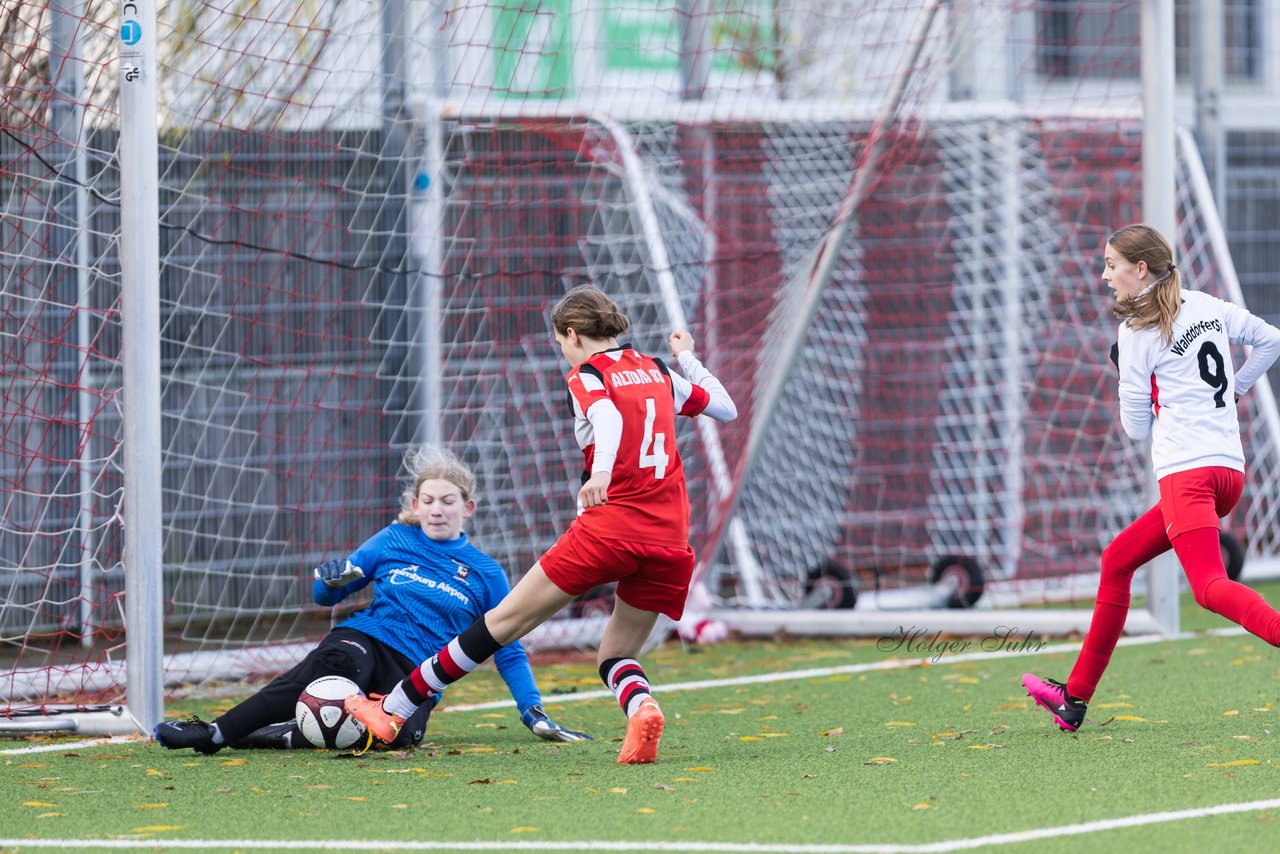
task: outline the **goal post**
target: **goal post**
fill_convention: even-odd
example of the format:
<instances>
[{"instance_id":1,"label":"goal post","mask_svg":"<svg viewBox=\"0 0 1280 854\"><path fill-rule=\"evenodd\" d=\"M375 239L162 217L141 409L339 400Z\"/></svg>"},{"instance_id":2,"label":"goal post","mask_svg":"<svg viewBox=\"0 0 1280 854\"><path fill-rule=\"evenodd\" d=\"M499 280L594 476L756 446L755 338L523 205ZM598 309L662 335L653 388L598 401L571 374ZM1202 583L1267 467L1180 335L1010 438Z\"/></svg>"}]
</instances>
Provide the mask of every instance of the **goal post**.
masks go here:
<instances>
[{"instance_id":1,"label":"goal post","mask_svg":"<svg viewBox=\"0 0 1280 854\"><path fill-rule=\"evenodd\" d=\"M1142 0L1140 12L1141 26L1141 74L1143 89L1143 141L1142 145L1143 219L1167 236L1177 233L1177 213L1175 205L1176 145L1174 110L1175 63L1174 58L1174 4L1169 0ZM1153 560L1148 569L1148 609L1165 632L1176 632L1179 626L1179 596L1182 572L1175 556L1170 552ZM1149 479L1149 493L1154 505L1160 491L1153 473Z\"/></svg>"},{"instance_id":2,"label":"goal post","mask_svg":"<svg viewBox=\"0 0 1280 854\"><path fill-rule=\"evenodd\" d=\"M157 605L164 600L162 554L164 516L162 485L159 195L157 111L156 16L155 0L131 0L121 5L119 68L120 135L119 140L120 193L121 381L123 472L123 566L125 574L126 684L129 714L137 728L148 733L163 720L163 612Z\"/></svg>"}]
</instances>

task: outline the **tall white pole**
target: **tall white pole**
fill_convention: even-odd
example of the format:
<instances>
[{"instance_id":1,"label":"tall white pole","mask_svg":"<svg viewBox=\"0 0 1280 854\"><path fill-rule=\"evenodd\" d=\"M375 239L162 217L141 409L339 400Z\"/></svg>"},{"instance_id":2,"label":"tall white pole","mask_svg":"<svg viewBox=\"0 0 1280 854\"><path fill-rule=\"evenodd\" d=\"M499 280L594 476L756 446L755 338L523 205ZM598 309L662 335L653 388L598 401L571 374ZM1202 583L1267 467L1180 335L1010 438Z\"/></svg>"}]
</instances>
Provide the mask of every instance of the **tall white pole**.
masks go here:
<instances>
[{"instance_id":1,"label":"tall white pole","mask_svg":"<svg viewBox=\"0 0 1280 854\"><path fill-rule=\"evenodd\" d=\"M1220 218L1225 218L1225 135L1221 113L1224 84L1224 59L1223 0L1200 0L1196 5L1194 52L1192 66L1195 97L1196 123L1196 140L1200 148L1213 198Z\"/></svg>"},{"instance_id":2,"label":"tall white pole","mask_svg":"<svg viewBox=\"0 0 1280 854\"><path fill-rule=\"evenodd\" d=\"M432 33L427 46L427 60L431 76L430 95L421 127L425 135L425 154L414 178L412 201L412 239L418 272L412 287L417 299L414 308L419 314L414 343L418 375L414 393L414 410L420 414L415 441L435 444L442 440L443 310L443 279L445 246L445 120L444 111L449 89L448 53L449 49L448 6L441 0L433 0L427 7L430 17L428 30Z\"/></svg>"},{"instance_id":3,"label":"tall white pole","mask_svg":"<svg viewBox=\"0 0 1280 854\"><path fill-rule=\"evenodd\" d=\"M127 700L130 713L142 731L150 732L163 718L163 651L162 516L159 286L158 157L156 78L156 0L118 0L120 16L119 49L121 220L119 247L122 278L122 332L124 480L124 564L126 579Z\"/></svg>"},{"instance_id":4,"label":"tall white pole","mask_svg":"<svg viewBox=\"0 0 1280 854\"><path fill-rule=\"evenodd\" d=\"M1142 155L1143 193L1143 220L1165 234L1177 249L1176 184L1176 140L1174 114L1175 63L1174 58L1174 15L1173 0L1141 0L1141 59L1143 98L1143 132ZM1179 630L1179 583L1180 569L1171 552L1151 563L1149 570L1149 610L1162 631L1171 634ZM1158 490L1153 480L1150 493L1158 500Z\"/></svg>"},{"instance_id":5,"label":"tall white pole","mask_svg":"<svg viewBox=\"0 0 1280 854\"><path fill-rule=\"evenodd\" d=\"M974 0L952 0L948 5L949 31L948 47L949 59L949 98L953 101L969 101L974 99L976 94L974 49L975 45L975 17Z\"/></svg>"},{"instance_id":6,"label":"tall white pole","mask_svg":"<svg viewBox=\"0 0 1280 854\"><path fill-rule=\"evenodd\" d=\"M1022 539L1025 522L1025 505L1023 501L1027 397L1023 388L1024 331L1022 313L1025 279L1019 274L1036 275L1032 270L1006 270L1000 277L1001 314L999 327L1001 338L1002 366L1001 411L999 420L1005 433L1001 459L1002 475L998 510L1001 521L1001 541L999 545L998 565L1009 578L1016 574L1022 552ZM1024 198L1021 169L1021 130L1013 126L1003 128L1000 138L1005 166L1001 194L1002 238L1006 245L1021 247L1023 239L1023 204Z\"/></svg>"},{"instance_id":7,"label":"tall white pole","mask_svg":"<svg viewBox=\"0 0 1280 854\"><path fill-rule=\"evenodd\" d=\"M444 132L443 102L433 97L429 102L431 112L425 123L426 153L415 184L414 207L414 232L419 273L416 287L419 314L417 346L420 350L419 373L416 391L417 401L415 408L420 414L418 442L438 444L443 436L442 407L443 343L442 339L445 206L444 185Z\"/></svg>"},{"instance_id":8,"label":"tall white pole","mask_svg":"<svg viewBox=\"0 0 1280 854\"><path fill-rule=\"evenodd\" d=\"M1141 11L1141 57L1143 100L1143 142L1142 146L1143 176L1143 217L1147 223L1157 228L1172 240L1176 236L1174 87L1175 83L1173 0L1143 0Z\"/></svg>"},{"instance_id":9,"label":"tall white pole","mask_svg":"<svg viewBox=\"0 0 1280 854\"><path fill-rule=\"evenodd\" d=\"M84 123L84 78L81 43L85 38L83 0L55 0L49 5L52 15L49 29L51 76L56 94L51 105L52 121L58 140L55 157L60 174L55 216L59 237L54 244L62 260L73 263L75 286L74 298L67 292L66 303L80 309L89 307L89 254L87 132ZM89 311L77 309L75 327L77 359L75 367L75 423L80 433L73 438L78 445L77 488L79 503L74 543L79 565L79 625L82 646L92 646L94 639L94 573L92 521L94 505L92 463L93 443L84 437L92 432L89 423L93 410L89 386L93 382ZM68 181L65 176L69 172L75 180Z\"/></svg>"}]
</instances>

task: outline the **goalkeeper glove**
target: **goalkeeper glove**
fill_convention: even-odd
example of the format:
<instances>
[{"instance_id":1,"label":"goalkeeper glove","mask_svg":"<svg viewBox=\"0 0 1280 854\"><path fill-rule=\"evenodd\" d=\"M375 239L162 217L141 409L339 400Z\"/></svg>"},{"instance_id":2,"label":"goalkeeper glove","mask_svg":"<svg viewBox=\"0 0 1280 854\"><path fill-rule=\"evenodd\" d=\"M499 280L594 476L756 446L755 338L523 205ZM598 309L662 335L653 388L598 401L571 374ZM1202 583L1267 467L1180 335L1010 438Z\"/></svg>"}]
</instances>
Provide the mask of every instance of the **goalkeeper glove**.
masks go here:
<instances>
[{"instance_id":1,"label":"goalkeeper glove","mask_svg":"<svg viewBox=\"0 0 1280 854\"><path fill-rule=\"evenodd\" d=\"M314 568L314 577L318 580L322 581L325 586L331 588L338 588L364 577L363 569L350 563L349 559L333 558Z\"/></svg>"},{"instance_id":2,"label":"goalkeeper glove","mask_svg":"<svg viewBox=\"0 0 1280 854\"><path fill-rule=\"evenodd\" d=\"M593 739L588 734L569 730L551 720L540 705L534 705L522 713L521 718L522 723L535 735L544 740L566 742Z\"/></svg>"}]
</instances>

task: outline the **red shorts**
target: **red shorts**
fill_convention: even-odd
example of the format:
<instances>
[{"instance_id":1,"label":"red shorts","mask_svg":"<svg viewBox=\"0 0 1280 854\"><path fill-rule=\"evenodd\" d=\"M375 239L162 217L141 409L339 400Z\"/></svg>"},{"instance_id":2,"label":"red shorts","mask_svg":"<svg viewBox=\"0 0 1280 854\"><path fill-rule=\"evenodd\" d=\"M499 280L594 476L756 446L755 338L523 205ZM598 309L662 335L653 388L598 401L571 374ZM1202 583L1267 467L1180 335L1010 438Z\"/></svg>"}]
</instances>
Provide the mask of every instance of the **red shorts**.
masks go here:
<instances>
[{"instance_id":1,"label":"red shorts","mask_svg":"<svg viewBox=\"0 0 1280 854\"><path fill-rule=\"evenodd\" d=\"M600 537L586 530L576 521L541 558L539 563L549 579L566 594L579 595L598 585L617 581L617 599L637 609L662 613L674 620L682 617L696 556L691 546L674 547L631 542Z\"/></svg>"},{"instance_id":2,"label":"red shorts","mask_svg":"<svg viewBox=\"0 0 1280 854\"><path fill-rule=\"evenodd\" d=\"M1225 467L1204 467L1170 474L1159 480L1160 506L1169 539L1191 530L1208 527L1219 528L1219 518L1227 515L1235 506L1242 494L1244 479L1243 472Z\"/></svg>"}]
</instances>

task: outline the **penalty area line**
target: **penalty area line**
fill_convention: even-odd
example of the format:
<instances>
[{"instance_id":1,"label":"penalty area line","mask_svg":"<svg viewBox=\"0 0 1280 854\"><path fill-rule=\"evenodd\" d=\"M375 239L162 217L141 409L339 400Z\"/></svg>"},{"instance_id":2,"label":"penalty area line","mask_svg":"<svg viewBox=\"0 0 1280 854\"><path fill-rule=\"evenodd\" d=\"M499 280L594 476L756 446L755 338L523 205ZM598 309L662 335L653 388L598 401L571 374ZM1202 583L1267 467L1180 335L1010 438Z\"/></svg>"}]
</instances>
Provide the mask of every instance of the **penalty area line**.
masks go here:
<instances>
[{"instance_id":1,"label":"penalty area line","mask_svg":"<svg viewBox=\"0 0 1280 854\"><path fill-rule=\"evenodd\" d=\"M933 854L1093 833L1225 815L1280 809L1280 798L1131 816L1044 828L920 844L773 844L679 841L521 841L503 840L486 842L333 840L228 840L159 838L117 839L50 839L0 838L0 848L67 848L76 850L166 848L174 849L327 850L440 851L643 851L698 852L736 854Z\"/></svg>"},{"instance_id":2,"label":"penalty area line","mask_svg":"<svg viewBox=\"0 0 1280 854\"><path fill-rule=\"evenodd\" d=\"M1031 657L1080 650L1080 640L1046 645L1042 648L1015 651L1001 650L909 658L891 658L883 661L786 671L777 671L746 676L663 684L658 687L661 694L677 691L690 691L857 674L870 672L909 669L1009 658ZM1177 641L1216 636L1231 636L1245 634L1239 627L1167 635L1144 635L1119 639L1117 646L1137 646L1167 641ZM544 707L551 704L615 698L608 688L589 691L544 696ZM488 702L442 706L438 712L461 712L497 709L515 706L512 699Z\"/></svg>"}]
</instances>

